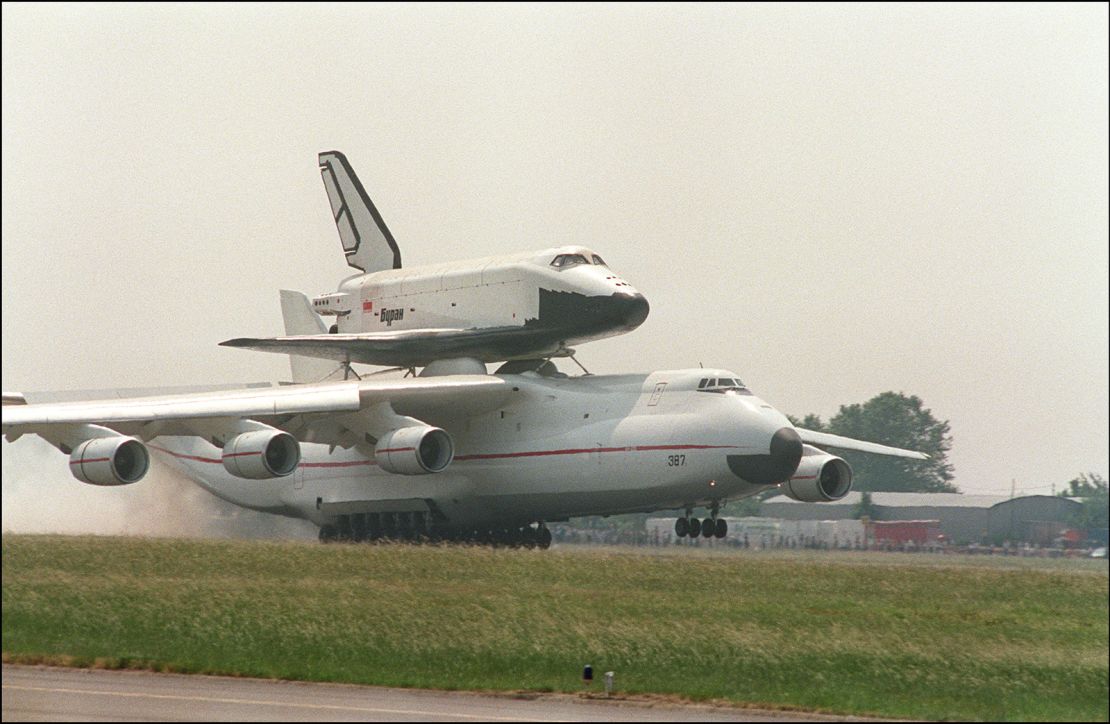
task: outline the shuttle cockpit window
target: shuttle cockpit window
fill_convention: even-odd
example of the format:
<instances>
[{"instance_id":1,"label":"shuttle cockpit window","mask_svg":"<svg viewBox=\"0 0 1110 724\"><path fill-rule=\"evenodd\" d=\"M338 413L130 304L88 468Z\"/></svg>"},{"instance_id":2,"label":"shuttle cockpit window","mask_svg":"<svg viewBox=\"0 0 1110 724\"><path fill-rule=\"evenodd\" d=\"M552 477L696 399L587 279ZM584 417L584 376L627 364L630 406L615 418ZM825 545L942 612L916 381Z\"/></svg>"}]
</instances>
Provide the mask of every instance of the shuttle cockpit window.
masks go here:
<instances>
[{"instance_id":1,"label":"shuttle cockpit window","mask_svg":"<svg viewBox=\"0 0 1110 724\"><path fill-rule=\"evenodd\" d=\"M592 257L593 264L596 265L607 266L603 259L597 254L593 254Z\"/></svg>"},{"instance_id":2,"label":"shuttle cockpit window","mask_svg":"<svg viewBox=\"0 0 1110 724\"><path fill-rule=\"evenodd\" d=\"M740 380L735 378L704 378L699 382L698 391L720 393L729 393L747 395L752 394Z\"/></svg>"},{"instance_id":3,"label":"shuttle cockpit window","mask_svg":"<svg viewBox=\"0 0 1110 724\"><path fill-rule=\"evenodd\" d=\"M561 270L582 264L589 264L590 262L582 254L560 254L551 262L551 266Z\"/></svg>"}]
</instances>

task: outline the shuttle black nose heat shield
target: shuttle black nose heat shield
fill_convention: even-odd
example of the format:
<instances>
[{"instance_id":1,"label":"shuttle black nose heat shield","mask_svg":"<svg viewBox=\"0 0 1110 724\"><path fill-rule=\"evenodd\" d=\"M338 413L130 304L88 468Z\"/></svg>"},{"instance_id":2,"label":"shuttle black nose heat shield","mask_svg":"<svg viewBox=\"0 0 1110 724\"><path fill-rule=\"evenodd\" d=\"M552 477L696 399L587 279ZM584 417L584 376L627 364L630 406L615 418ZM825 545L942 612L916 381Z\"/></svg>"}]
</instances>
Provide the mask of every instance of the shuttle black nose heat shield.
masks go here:
<instances>
[{"instance_id":1,"label":"shuttle black nose heat shield","mask_svg":"<svg viewBox=\"0 0 1110 724\"><path fill-rule=\"evenodd\" d=\"M636 328L644 322L650 310L648 302L642 294L637 293L628 295L615 295L614 299L616 308L616 316L623 321L625 329L631 330Z\"/></svg>"},{"instance_id":2,"label":"shuttle black nose heat shield","mask_svg":"<svg viewBox=\"0 0 1110 724\"><path fill-rule=\"evenodd\" d=\"M797 432L790 427L779 429L771 439L769 455L728 455L727 460L731 471L740 478L750 483L760 485L769 485L781 483L789 479L797 469L802 456L802 442Z\"/></svg>"},{"instance_id":3,"label":"shuttle black nose heat shield","mask_svg":"<svg viewBox=\"0 0 1110 724\"><path fill-rule=\"evenodd\" d=\"M537 320L530 320L525 325L538 328L556 330L561 334L573 338L584 338L630 331L642 324L649 312L649 305L645 297L638 293L617 293L610 295L587 296L576 292L565 292L540 289L539 314Z\"/></svg>"}]
</instances>

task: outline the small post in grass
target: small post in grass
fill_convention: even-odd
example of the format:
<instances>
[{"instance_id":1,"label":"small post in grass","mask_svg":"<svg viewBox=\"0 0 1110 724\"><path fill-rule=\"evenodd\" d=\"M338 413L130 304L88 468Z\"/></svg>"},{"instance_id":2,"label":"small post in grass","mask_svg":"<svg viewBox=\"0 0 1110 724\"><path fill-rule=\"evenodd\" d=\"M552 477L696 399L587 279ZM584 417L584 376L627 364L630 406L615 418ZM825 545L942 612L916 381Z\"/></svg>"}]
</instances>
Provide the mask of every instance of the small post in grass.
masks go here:
<instances>
[{"instance_id":1,"label":"small post in grass","mask_svg":"<svg viewBox=\"0 0 1110 724\"><path fill-rule=\"evenodd\" d=\"M587 664L583 670L582 678L583 684L585 688L589 688L592 684L593 678L593 670L591 665Z\"/></svg>"}]
</instances>

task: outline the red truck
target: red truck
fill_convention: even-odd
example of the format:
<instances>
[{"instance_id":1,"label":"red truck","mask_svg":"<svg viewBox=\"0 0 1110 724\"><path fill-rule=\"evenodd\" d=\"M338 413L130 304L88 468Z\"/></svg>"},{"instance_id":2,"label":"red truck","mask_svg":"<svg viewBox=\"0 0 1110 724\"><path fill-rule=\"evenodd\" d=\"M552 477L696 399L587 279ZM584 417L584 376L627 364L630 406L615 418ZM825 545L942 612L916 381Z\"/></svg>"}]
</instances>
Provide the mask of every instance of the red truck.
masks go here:
<instances>
[{"instance_id":1,"label":"red truck","mask_svg":"<svg viewBox=\"0 0 1110 724\"><path fill-rule=\"evenodd\" d=\"M868 535L877 544L882 545L889 544L901 546L905 543L911 542L917 545L935 544L942 539L939 520L902 520L897 521L871 521L868 527Z\"/></svg>"}]
</instances>

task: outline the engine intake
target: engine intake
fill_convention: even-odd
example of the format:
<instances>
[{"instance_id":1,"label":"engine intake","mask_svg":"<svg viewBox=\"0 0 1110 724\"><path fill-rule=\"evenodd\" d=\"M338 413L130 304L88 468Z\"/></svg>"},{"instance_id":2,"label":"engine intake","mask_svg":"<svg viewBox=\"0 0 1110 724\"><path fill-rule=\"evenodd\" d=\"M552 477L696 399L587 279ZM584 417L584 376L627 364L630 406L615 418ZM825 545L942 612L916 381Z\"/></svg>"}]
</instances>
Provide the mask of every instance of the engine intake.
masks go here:
<instances>
[{"instance_id":1,"label":"engine intake","mask_svg":"<svg viewBox=\"0 0 1110 724\"><path fill-rule=\"evenodd\" d=\"M850 492L853 478L851 467L842 459L806 445L804 454L795 473L782 487L783 492L792 499L804 502L832 502L842 499Z\"/></svg>"},{"instance_id":2,"label":"engine intake","mask_svg":"<svg viewBox=\"0 0 1110 724\"><path fill-rule=\"evenodd\" d=\"M226 470L237 477L252 479L266 479L286 476L294 472L300 461L300 447L296 439L288 433L277 430L260 430L240 434L227 442L223 449L222 461Z\"/></svg>"},{"instance_id":3,"label":"engine intake","mask_svg":"<svg viewBox=\"0 0 1110 724\"><path fill-rule=\"evenodd\" d=\"M149 469L149 453L145 445L135 438L121 436L88 439L78 445L70 455L70 472L79 480L88 484L103 486L110 486L132 484L143 478Z\"/></svg>"},{"instance_id":4,"label":"engine intake","mask_svg":"<svg viewBox=\"0 0 1110 724\"><path fill-rule=\"evenodd\" d=\"M453 459L453 444L450 436L442 429L429 426L414 426L391 431L378 440L375 450L375 457L379 466L388 472L409 475L437 473L446 468Z\"/></svg>"}]
</instances>

